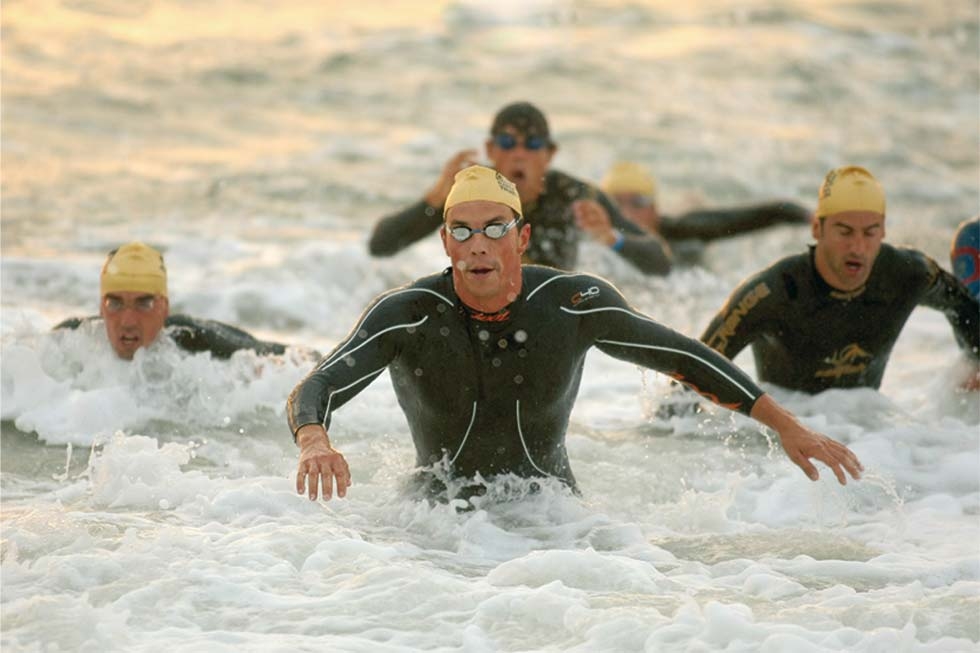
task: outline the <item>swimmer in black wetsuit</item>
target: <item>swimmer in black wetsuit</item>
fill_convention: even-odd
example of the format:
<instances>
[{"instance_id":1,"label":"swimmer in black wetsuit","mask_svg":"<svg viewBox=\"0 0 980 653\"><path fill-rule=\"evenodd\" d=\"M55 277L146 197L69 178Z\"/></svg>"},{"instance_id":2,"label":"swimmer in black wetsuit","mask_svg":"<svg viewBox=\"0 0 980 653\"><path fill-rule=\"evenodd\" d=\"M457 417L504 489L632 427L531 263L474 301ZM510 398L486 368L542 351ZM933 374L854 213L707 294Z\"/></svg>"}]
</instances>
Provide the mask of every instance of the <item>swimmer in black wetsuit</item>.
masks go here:
<instances>
[{"instance_id":1,"label":"swimmer in black wetsuit","mask_svg":"<svg viewBox=\"0 0 980 653\"><path fill-rule=\"evenodd\" d=\"M980 305L953 276L939 267L935 261L919 251L882 244L885 233L885 196L881 187L868 170L852 166L830 171L823 183L811 232L817 243L806 253L785 258L741 283L705 330L700 339L730 359L751 344L760 380L813 394L830 388L879 387L892 349L909 315L919 303L943 311L952 326L959 345L975 359L980 357Z\"/></svg>"},{"instance_id":2,"label":"swimmer in black wetsuit","mask_svg":"<svg viewBox=\"0 0 980 653\"><path fill-rule=\"evenodd\" d=\"M558 147L551 137L546 118L538 108L526 101L505 106L496 114L485 146L487 155L493 166L516 185L523 205L525 223L532 225L534 234L524 256L524 261L569 270L575 269L582 233L607 246L647 274L666 275L671 269L670 249L659 236L647 232L626 219L604 193L592 185L549 167ZM369 242L369 252L375 256L392 255L439 229L443 222L443 206L457 172L475 162L476 150L463 150L449 159L436 183L420 201L395 214L383 218L376 224Z\"/></svg>"},{"instance_id":3,"label":"swimmer in black wetsuit","mask_svg":"<svg viewBox=\"0 0 980 653\"><path fill-rule=\"evenodd\" d=\"M575 481L563 443L587 351L594 346L613 356L666 373L730 409L740 411L777 430L788 456L814 480L818 474L807 458L816 457L832 467L839 481L845 483L844 469L857 479L861 465L847 447L805 428L728 361L700 343L672 331L633 309L611 284L594 276L520 264L531 237L531 227L523 222L516 188L497 171L474 165L459 173L446 201L447 222L440 234L453 268L380 296L366 311L349 336L294 389L287 402L288 423L300 449L296 491L316 498L322 480L324 498L331 498L335 480L339 497L345 495L351 476L344 456L331 446L327 433L334 412L388 369L400 405L408 420L420 468L442 463L455 478L490 477L510 473L523 477L555 477L574 487Z\"/></svg>"},{"instance_id":4,"label":"swimmer in black wetsuit","mask_svg":"<svg viewBox=\"0 0 980 653\"><path fill-rule=\"evenodd\" d=\"M693 263L699 260L705 244L710 241L739 235L783 224L805 225L811 221L811 212L798 204L787 201L774 201L760 204L729 208L695 209L674 217L660 214L657 203L657 184L652 174L643 165L628 161L620 161L611 166L599 185L625 217L649 232L659 234L669 242L676 261Z\"/></svg>"},{"instance_id":5,"label":"swimmer in black wetsuit","mask_svg":"<svg viewBox=\"0 0 980 653\"><path fill-rule=\"evenodd\" d=\"M278 343L262 341L236 327L210 320L201 320L182 315L169 315L166 270L161 253L141 242L131 242L110 253L102 270L100 283L101 297L100 315L84 318L70 318L56 325L54 329L74 329L87 322L103 319L107 336L114 351L122 359L131 360L137 349L151 345L163 330L179 347L190 352L209 351L215 358L229 358L236 350L249 349L261 355L285 353L286 346Z\"/></svg>"}]
</instances>

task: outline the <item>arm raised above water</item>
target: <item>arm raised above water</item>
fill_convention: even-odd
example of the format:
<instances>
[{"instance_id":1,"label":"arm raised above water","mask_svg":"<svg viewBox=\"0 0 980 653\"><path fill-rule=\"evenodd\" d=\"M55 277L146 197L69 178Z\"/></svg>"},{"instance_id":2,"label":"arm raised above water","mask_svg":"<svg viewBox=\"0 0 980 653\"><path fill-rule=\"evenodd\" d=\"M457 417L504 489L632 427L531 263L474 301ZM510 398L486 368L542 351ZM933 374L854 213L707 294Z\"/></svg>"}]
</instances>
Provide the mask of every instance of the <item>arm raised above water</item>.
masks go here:
<instances>
[{"instance_id":1,"label":"arm raised above water","mask_svg":"<svg viewBox=\"0 0 980 653\"><path fill-rule=\"evenodd\" d=\"M612 356L663 372L720 405L743 413L776 431L788 457L814 481L820 476L809 458L814 458L830 466L840 483L846 484L845 471L857 480L863 468L855 455L845 446L802 425L793 415L760 389L749 377L730 361L700 342L669 329L633 309L611 285L596 280L596 296L603 295L603 300L588 308L562 307L567 312L577 312L591 323L589 327L595 335L595 346Z\"/></svg>"}]
</instances>

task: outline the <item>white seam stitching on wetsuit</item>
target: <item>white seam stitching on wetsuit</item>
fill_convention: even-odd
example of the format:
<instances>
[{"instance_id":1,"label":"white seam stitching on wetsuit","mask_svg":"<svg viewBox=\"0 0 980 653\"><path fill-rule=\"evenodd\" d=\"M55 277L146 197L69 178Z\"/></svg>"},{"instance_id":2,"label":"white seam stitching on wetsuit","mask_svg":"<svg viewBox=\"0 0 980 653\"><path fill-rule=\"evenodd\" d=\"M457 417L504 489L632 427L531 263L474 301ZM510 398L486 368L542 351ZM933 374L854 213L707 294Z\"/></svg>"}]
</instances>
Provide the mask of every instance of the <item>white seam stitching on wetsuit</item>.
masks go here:
<instances>
[{"instance_id":1,"label":"white seam stitching on wetsuit","mask_svg":"<svg viewBox=\"0 0 980 653\"><path fill-rule=\"evenodd\" d=\"M708 361L695 354L682 350L666 347L599 339L597 342L608 344L613 344L666 351L677 353L693 358L713 370L741 390L753 401L758 398L736 380ZM658 324L653 320L619 307L603 307L585 310L574 310L561 306L561 310L573 314L580 314L604 311L618 311L623 312L637 319L655 324Z\"/></svg>"},{"instance_id":2,"label":"white seam stitching on wetsuit","mask_svg":"<svg viewBox=\"0 0 980 653\"><path fill-rule=\"evenodd\" d=\"M356 336L362 326L374 311L383 303L389 299L398 295L410 292L427 292L443 300L451 306L455 306L451 300L444 296L434 291L423 288L410 288L391 293L380 300L370 309L358 323L354 329L350 338L342 344L333 357L322 362L321 364L327 364L335 357L343 353L343 347L347 346ZM319 365L316 369L321 369Z\"/></svg>"},{"instance_id":3,"label":"white seam stitching on wetsuit","mask_svg":"<svg viewBox=\"0 0 980 653\"><path fill-rule=\"evenodd\" d=\"M387 332L400 328L410 328L419 326L428 320L429 316L425 316L417 322L395 325L382 330L370 337L356 347L348 351L339 350L333 358L324 361L316 367L316 372L324 371L343 357L352 354L369 343L374 339ZM350 340L344 344L349 344Z\"/></svg>"},{"instance_id":4,"label":"white seam stitching on wetsuit","mask_svg":"<svg viewBox=\"0 0 980 653\"><path fill-rule=\"evenodd\" d=\"M516 402L516 418L518 433L521 443L527 458L534 468L539 472L545 476L553 476L539 467L538 467L530 454L522 433L520 417L520 402L519 398Z\"/></svg>"},{"instance_id":5,"label":"white seam stitching on wetsuit","mask_svg":"<svg viewBox=\"0 0 980 653\"><path fill-rule=\"evenodd\" d=\"M570 278L584 275L580 273L574 274L567 274L557 275L545 281L535 288L534 290L530 291L525 301L530 301L533 295L535 294L545 286L554 281L565 278Z\"/></svg>"},{"instance_id":6,"label":"white seam stitching on wetsuit","mask_svg":"<svg viewBox=\"0 0 980 653\"><path fill-rule=\"evenodd\" d=\"M623 312L637 319L659 325L659 323L652 319L629 310L618 307L602 307L591 309L576 310L570 309L564 306L559 306L560 309L565 312L573 314L583 314L604 311L616 311Z\"/></svg>"},{"instance_id":7,"label":"white seam stitching on wetsuit","mask_svg":"<svg viewBox=\"0 0 980 653\"><path fill-rule=\"evenodd\" d=\"M713 370L739 389L744 392L749 399L754 401L757 397L743 386L736 380L708 361L695 354L678 349L667 347L642 344L599 339L596 342L608 344L658 350L671 352L681 354L697 360L707 367Z\"/></svg>"},{"instance_id":8,"label":"white seam stitching on wetsuit","mask_svg":"<svg viewBox=\"0 0 980 653\"><path fill-rule=\"evenodd\" d=\"M477 408L477 403L475 400L473 403L473 408L470 422L465 433L462 441L456 453L449 462L453 465L461 452L466 442L471 429L475 421L476 414Z\"/></svg>"},{"instance_id":9,"label":"white seam stitching on wetsuit","mask_svg":"<svg viewBox=\"0 0 980 653\"><path fill-rule=\"evenodd\" d=\"M321 424L326 428L325 424L331 413L330 406L334 395L350 388L356 385L368 377L374 376L375 378L385 370L387 366L384 366L374 371L363 376L344 387L336 389L330 393L325 409L324 417Z\"/></svg>"}]
</instances>

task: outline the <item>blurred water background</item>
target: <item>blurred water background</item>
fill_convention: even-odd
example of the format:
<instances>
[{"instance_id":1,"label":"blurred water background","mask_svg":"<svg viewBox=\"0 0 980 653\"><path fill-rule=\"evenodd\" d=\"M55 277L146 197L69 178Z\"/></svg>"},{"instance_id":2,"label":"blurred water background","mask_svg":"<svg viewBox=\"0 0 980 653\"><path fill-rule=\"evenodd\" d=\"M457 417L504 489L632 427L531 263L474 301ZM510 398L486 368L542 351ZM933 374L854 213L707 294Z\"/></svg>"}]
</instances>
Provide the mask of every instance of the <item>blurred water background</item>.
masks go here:
<instances>
[{"instance_id":1,"label":"blurred water background","mask_svg":"<svg viewBox=\"0 0 980 653\"><path fill-rule=\"evenodd\" d=\"M668 386L662 378L597 354L590 356L567 442L583 497L557 487L462 514L399 494L415 456L386 375L337 415L331 435L351 463L355 483L346 500L314 504L293 492L296 451L284 423L283 399L310 366L298 356L264 359L242 352L226 362L162 347L141 352L132 364L116 361L98 329L51 333L59 320L97 311L99 270L108 249L137 238L162 248L168 263L172 310L234 323L262 337L328 350L344 336L366 302L377 293L444 266L436 235L391 259L370 259L364 242L375 219L422 196L453 151L482 145L493 113L507 102L529 99L546 111L559 147L555 167L595 181L616 158L638 159L657 173L664 212L785 197L812 206L825 171L848 162L871 168L888 192L888 241L920 247L946 267L954 225L980 212L978 6L973 0L710 2L516 0L348 3L258 0L9 0L2 10L2 429L1 645L9 651L976 651L980 634L980 402L955 390L963 363L943 315L917 310L899 341L881 390L834 391L811 397L769 388L810 425L852 446L868 467L866 480L840 489L829 477L811 485L754 423L722 411L663 422L653 412ZM708 246L703 264L650 280L598 247L583 245L582 267L614 280L639 308L676 329L696 336L741 277L810 242L807 227L785 227Z\"/></svg>"}]
</instances>

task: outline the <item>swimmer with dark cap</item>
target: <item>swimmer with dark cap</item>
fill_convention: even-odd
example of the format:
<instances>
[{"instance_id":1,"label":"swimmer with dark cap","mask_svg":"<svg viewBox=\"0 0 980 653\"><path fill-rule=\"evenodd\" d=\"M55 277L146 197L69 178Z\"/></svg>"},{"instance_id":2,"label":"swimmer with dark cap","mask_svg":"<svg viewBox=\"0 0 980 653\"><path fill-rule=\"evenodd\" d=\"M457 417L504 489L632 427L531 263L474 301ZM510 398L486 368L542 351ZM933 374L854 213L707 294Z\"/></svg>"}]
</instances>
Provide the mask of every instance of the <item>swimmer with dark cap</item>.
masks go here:
<instances>
[{"instance_id":1,"label":"swimmer with dark cap","mask_svg":"<svg viewBox=\"0 0 980 653\"><path fill-rule=\"evenodd\" d=\"M533 226L534 234L524 254L524 261L572 271L577 266L580 240L587 238L609 248L647 274L664 275L670 271L672 260L670 249L659 235L648 232L624 217L611 200L596 186L549 167L558 149L544 114L530 102L517 102L504 107L495 115L485 146L486 155L494 168L515 184L525 211L525 223ZM375 226L368 245L371 254L377 256L392 255L438 230L444 221L443 208L455 176L461 169L477 163L477 151L471 149L458 152L447 161L438 180L421 200L401 211L383 218Z\"/></svg>"}]
</instances>

